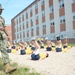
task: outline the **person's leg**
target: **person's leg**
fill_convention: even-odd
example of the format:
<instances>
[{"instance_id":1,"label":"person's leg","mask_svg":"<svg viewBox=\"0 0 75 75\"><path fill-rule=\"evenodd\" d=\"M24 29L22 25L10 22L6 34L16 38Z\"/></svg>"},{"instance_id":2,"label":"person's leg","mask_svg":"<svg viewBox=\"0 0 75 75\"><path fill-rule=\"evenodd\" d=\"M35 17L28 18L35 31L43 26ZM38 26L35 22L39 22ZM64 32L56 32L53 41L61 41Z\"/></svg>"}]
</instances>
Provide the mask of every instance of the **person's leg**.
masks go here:
<instances>
[{"instance_id":1,"label":"person's leg","mask_svg":"<svg viewBox=\"0 0 75 75\"><path fill-rule=\"evenodd\" d=\"M6 40L1 40L0 43L1 52L2 56L3 63L5 64L10 62L8 53L7 52L7 45L8 47L7 42Z\"/></svg>"},{"instance_id":2,"label":"person's leg","mask_svg":"<svg viewBox=\"0 0 75 75\"><path fill-rule=\"evenodd\" d=\"M8 44L7 45L7 40L0 40L0 46L1 50L2 58L5 68L5 72L8 73L9 73L16 70L16 68L14 67L12 67L8 64L10 63L9 56L7 52L7 48Z\"/></svg>"},{"instance_id":3,"label":"person's leg","mask_svg":"<svg viewBox=\"0 0 75 75\"><path fill-rule=\"evenodd\" d=\"M31 59L34 60L35 60L35 54L31 54Z\"/></svg>"},{"instance_id":4,"label":"person's leg","mask_svg":"<svg viewBox=\"0 0 75 75\"><path fill-rule=\"evenodd\" d=\"M37 55L33 54L31 56L32 60L39 60L40 59L40 55L38 53Z\"/></svg>"},{"instance_id":5,"label":"person's leg","mask_svg":"<svg viewBox=\"0 0 75 75\"><path fill-rule=\"evenodd\" d=\"M35 60L39 60L40 59L40 55L38 54L39 55L35 55Z\"/></svg>"}]
</instances>

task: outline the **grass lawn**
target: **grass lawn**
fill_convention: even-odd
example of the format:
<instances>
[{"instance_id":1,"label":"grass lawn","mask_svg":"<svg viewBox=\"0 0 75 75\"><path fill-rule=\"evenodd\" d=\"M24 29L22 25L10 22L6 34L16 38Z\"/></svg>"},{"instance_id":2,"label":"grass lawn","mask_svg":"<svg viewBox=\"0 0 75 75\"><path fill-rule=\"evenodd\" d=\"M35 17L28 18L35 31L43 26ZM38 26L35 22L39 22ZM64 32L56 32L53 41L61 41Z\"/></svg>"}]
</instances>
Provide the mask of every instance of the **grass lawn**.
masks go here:
<instances>
[{"instance_id":1,"label":"grass lawn","mask_svg":"<svg viewBox=\"0 0 75 75\"><path fill-rule=\"evenodd\" d=\"M75 47L75 44L69 44L69 46L71 46Z\"/></svg>"},{"instance_id":2,"label":"grass lawn","mask_svg":"<svg viewBox=\"0 0 75 75\"><path fill-rule=\"evenodd\" d=\"M10 74L6 74L4 71L4 68L1 57L0 60L0 75L41 75L33 70L31 70L27 67L21 67L17 65L19 64L14 63L11 65L19 68L14 72Z\"/></svg>"}]
</instances>

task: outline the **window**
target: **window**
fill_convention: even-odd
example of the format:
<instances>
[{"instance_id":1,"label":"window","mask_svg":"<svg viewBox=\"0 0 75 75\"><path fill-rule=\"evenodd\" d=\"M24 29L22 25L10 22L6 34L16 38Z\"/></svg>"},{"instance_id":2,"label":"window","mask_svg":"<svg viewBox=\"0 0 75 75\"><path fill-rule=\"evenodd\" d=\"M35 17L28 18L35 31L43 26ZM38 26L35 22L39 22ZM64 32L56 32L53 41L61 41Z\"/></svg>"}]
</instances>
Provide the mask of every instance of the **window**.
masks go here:
<instances>
[{"instance_id":1,"label":"window","mask_svg":"<svg viewBox=\"0 0 75 75\"><path fill-rule=\"evenodd\" d=\"M38 15L37 14L36 19L38 19Z\"/></svg>"},{"instance_id":2,"label":"window","mask_svg":"<svg viewBox=\"0 0 75 75\"><path fill-rule=\"evenodd\" d=\"M74 36L75 38L75 34L74 32Z\"/></svg>"},{"instance_id":3,"label":"window","mask_svg":"<svg viewBox=\"0 0 75 75\"><path fill-rule=\"evenodd\" d=\"M50 12L51 14L54 10L54 7L52 6L50 6Z\"/></svg>"},{"instance_id":4,"label":"window","mask_svg":"<svg viewBox=\"0 0 75 75\"><path fill-rule=\"evenodd\" d=\"M55 40L55 36L53 36L53 40Z\"/></svg>"},{"instance_id":5,"label":"window","mask_svg":"<svg viewBox=\"0 0 75 75\"><path fill-rule=\"evenodd\" d=\"M27 30L27 33L29 33L29 30Z\"/></svg>"},{"instance_id":6,"label":"window","mask_svg":"<svg viewBox=\"0 0 75 75\"><path fill-rule=\"evenodd\" d=\"M38 3L36 3L35 6L35 8L38 8Z\"/></svg>"},{"instance_id":7,"label":"window","mask_svg":"<svg viewBox=\"0 0 75 75\"><path fill-rule=\"evenodd\" d=\"M63 23L65 23L65 16L60 16L60 21L61 25Z\"/></svg>"},{"instance_id":8,"label":"window","mask_svg":"<svg viewBox=\"0 0 75 75\"><path fill-rule=\"evenodd\" d=\"M54 26L54 19L53 19L50 21L50 25L53 26Z\"/></svg>"},{"instance_id":9,"label":"window","mask_svg":"<svg viewBox=\"0 0 75 75\"><path fill-rule=\"evenodd\" d=\"M63 35L61 35L62 40L63 39Z\"/></svg>"},{"instance_id":10,"label":"window","mask_svg":"<svg viewBox=\"0 0 75 75\"><path fill-rule=\"evenodd\" d=\"M17 33L17 39L19 39L19 33Z\"/></svg>"},{"instance_id":11,"label":"window","mask_svg":"<svg viewBox=\"0 0 75 75\"><path fill-rule=\"evenodd\" d=\"M30 22L31 21L30 23L32 28L33 24L33 20L31 18Z\"/></svg>"},{"instance_id":12,"label":"window","mask_svg":"<svg viewBox=\"0 0 75 75\"><path fill-rule=\"evenodd\" d=\"M38 27L37 25L36 30L39 30L39 26Z\"/></svg>"},{"instance_id":13,"label":"window","mask_svg":"<svg viewBox=\"0 0 75 75\"><path fill-rule=\"evenodd\" d=\"M41 0L41 4L44 4L46 2L43 0Z\"/></svg>"},{"instance_id":14,"label":"window","mask_svg":"<svg viewBox=\"0 0 75 75\"><path fill-rule=\"evenodd\" d=\"M73 4L75 1L75 0L72 0Z\"/></svg>"},{"instance_id":15,"label":"window","mask_svg":"<svg viewBox=\"0 0 75 75\"><path fill-rule=\"evenodd\" d=\"M26 24L28 24L28 21L26 21Z\"/></svg>"},{"instance_id":16,"label":"window","mask_svg":"<svg viewBox=\"0 0 75 75\"><path fill-rule=\"evenodd\" d=\"M22 21L24 21L24 15L22 15Z\"/></svg>"},{"instance_id":17,"label":"window","mask_svg":"<svg viewBox=\"0 0 75 75\"><path fill-rule=\"evenodd\" d=\"M31 23L32 25L33 21L31 18Z\"/></svg>"},{"instance_id":18,"label":"window","mask_svg":"<svg viewBox=\"0 0 75 75\"><path fill-rule=\"evenodd\" d=\"M26 11L26 19L28 19L28 13Z\"/></svg>"},{"instance_id":19,"label":"window","mask_svg":"<svg viewBox=\"0 0 75 75\"><path fill-rule=\"evenodd\" d=\"M23 34L25 34L25 31L23 31Z\"/></svg>"},{"instance_id":20,"label":"window","mask_svg":"<svg viewBox=\"0 0 75 75\"><path fill-rule=\"evenodd\" d=\"M61 0L59 3L60 8L64 7L64 0Z\"/></svg>"},{"instance_id":21,"label":"window","mask_svg":"<svg viewBox=\"0 0 75 75\"><path fill-rule=\"evenodd\" d=\"M25 29L25 26L23 22L23 29Z\"/></svg>"},{"instance_id":22,"label":"window","mask_svg":"<svg viewBox=\"0 0 75 75\"><path fill-rule=\"evenodd\" d=\"M46 25L43 25L43 28L46 28Z\"/></svg>"},{"instance_id":23,"label":"window","mask_svg":"<svg viewBox=\"0 0 75 75\"><path fill-rule=\"evenodd\" d=\"M30 8L30 12L32 12L32 8Z\"/></svg>"},{"instance_id":24,"label":"window","mask_svg":"<svg viewBox=\"0 0 75 75\"><path fill-rule=\"evenodd\" d=\"M19 23L21 23L21 17L19 17Z\"/></svg>"},{"instance_id":25,"label":"window","mask_svg":"<svg viewBox=\"0 0 75 75\"><path fill-rule=\"evenodd\" d=\"M28 15L27 11L26 14L27 15Z\"/></svg>"},{"instance_id":26,"label":"window","mask_svg":"<svg viewBox=\"0 0 75 75\"><path fill-rule=\"evenodd\" d=\"M42 12L42 17L45 16L45 11Z\"/></svg>"},{"instance_id":27,"label":"window","mask_svg":"<svg viewBox=\"0 0 75 75\"><path fill-rule=\"evenodd\" d=\"M73 20L75 20L75 12L73 12Z\"/></svg>"},{"instance_id":28,"label":"window","mask_svg":"<svg viewBox=\"0 0 75 75\"><path fill-rule=\"evenodd\" d=\"M33 29L30 30L33 32Z\"/></svg>"},{"instance_id":29,"label":"window","mask_svg":"<svg viewBox=\"0 0 75 75\"><path fill-rule=\"evenodd\" d=\"M21 24L20 26L20 32L21 30Z\"/></svg>"},{"instance_id":30,"label":"window","mask_svg":"<svg viewBox=\"0 0 75 75\"><path fill-rule=\"evenodd\" d=\"M23 39L25 36L25 31L23 31Z\"/></svg>"},{"instance_id":31,"label":"window","mask_svg":"<svg viewBox=\"0 0 75 75\"><path fill-rule=\"evenodd\" d=\"M18 26L18 20L17 18L16 23Z\"/></svg>"}]
</instances>

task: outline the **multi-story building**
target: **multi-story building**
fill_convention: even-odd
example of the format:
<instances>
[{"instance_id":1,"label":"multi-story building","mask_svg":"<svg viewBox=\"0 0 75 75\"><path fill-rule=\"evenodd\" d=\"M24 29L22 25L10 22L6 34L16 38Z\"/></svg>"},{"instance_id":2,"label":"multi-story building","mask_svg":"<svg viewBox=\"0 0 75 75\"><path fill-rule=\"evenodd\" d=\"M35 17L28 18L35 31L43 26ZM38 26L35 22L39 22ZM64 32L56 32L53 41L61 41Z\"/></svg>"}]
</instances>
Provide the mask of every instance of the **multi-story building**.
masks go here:
<instances>
[{"instance_id":1,"label":"multi-story building","mask_svg":"<svg viewBox=\"0 0 75 75\"><path fill-rule=\"evenodd\" d=\"M22 11L18 14L11 20L12 28L13 29L12 32L13 36L12 37L13 41L19 40L18 39L27 41L27 40L31 39L31 38L36 36L43 37L49 37L50 40L54 40L56 39L56 35L60 35L62 40L63 39L65 38L63 37L68 37L70 40L71 41L75 42L74 39L75 41L75 0L36 0L28 6Z\"/></svg>"},{"instance_id":2,"label":"multi-story building","mask_svg":"<svg viewBox=\"0 0 75 75\"><path fill-rule=\"evenodd\" d=\"M6 25L5 29L6 29L9 39L9 41L12 41L12 30L11 25Z\"/></svg>"}]
</instances>

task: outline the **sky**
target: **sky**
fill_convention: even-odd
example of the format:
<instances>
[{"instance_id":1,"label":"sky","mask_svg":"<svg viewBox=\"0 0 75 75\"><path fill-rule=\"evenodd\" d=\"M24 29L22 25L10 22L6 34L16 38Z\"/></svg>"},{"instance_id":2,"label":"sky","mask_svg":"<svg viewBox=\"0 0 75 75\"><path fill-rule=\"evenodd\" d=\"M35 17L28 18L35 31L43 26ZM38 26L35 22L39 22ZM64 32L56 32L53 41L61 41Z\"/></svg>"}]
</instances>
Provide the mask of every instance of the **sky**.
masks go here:
<instances>
[{"instance_id":1,"label":"sky","mask_svg":"<svg viewBox=\"0 0 75 75\"><path fill-rule=\"evenodd\" d=\"M2 4L2 8L4 8L2 15L3 18L4 16L5 22L6 25L11 24L11 19L13 18L20 12L25 8L31 4L34 0L0 0L0 4Z\"/></svg>"}]
</instances>

